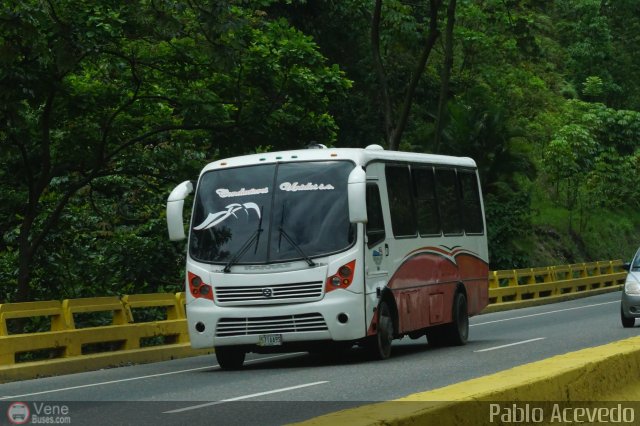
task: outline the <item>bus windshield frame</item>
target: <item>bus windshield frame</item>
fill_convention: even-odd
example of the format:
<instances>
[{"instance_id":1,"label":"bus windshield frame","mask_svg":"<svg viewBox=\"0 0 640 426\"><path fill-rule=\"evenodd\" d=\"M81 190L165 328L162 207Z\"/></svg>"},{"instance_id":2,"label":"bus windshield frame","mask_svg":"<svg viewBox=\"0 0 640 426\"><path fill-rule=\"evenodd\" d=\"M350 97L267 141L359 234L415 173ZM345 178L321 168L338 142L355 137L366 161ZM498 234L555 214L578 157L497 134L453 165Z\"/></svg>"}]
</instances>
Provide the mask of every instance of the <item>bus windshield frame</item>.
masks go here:
<instances>
[{"instance_id":1,"label":"bus windshield frame","mask_svg":"<svg viewBox=\"0 0 640 426\"><path fill-rule=\"evenodd\" d=\"M346 250L355 244L357 227L349 222L348 199L348 176L356 165L351 161L343 160L284 162L252 165L206 171L200 178L194 203L189 240L189 254L196 261L213 264L224 264L226 272L234 264L263 264L304 260L312 266L311 258L325 256Z\"/></svg>"}]
</instances>

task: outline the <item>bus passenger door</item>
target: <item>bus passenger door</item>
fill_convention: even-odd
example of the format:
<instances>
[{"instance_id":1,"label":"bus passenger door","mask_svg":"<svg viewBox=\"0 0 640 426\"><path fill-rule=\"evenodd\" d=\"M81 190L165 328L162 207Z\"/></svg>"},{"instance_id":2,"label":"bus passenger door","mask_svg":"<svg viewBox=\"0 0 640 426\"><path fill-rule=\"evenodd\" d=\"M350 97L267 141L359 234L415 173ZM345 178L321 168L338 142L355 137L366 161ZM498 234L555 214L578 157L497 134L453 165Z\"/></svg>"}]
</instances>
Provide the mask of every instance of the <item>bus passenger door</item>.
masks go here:
<instances>
[{"instance_id":1,"label":"bus passenger door","mask_svg":"<svg viewBox=\"0 0 640 426\"><path fill-rule=\"evenodd\" d=\"M366 238L364 246L365 254L365 317L369 335L374 334L370 326L372 322L379 300L379 293L387 284L389 277L389 247L386 238L385 224L382 207L379 187L377 181L368 180L366 191L367 213L368 221L365 227L365 234Z\"/></svg>"}]
</instances>

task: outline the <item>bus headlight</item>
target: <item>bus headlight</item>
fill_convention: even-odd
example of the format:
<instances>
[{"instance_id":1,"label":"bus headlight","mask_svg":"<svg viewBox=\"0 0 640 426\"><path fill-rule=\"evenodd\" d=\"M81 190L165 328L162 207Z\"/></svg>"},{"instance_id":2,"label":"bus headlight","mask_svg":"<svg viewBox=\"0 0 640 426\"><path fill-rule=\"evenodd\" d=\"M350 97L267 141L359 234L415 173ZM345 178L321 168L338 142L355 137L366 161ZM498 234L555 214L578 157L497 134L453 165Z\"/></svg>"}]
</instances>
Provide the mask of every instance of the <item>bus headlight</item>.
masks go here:
<instances>
[{"instance_id":1,"label":"bus headlight","mask_svg":"<svg viewBox=\"0 0 640 426\"><path fill-rule=\"evenodd\" d=\"M203 283L202 279L198 276L188 271L188 285L190 293L194 298L204 298L213 301L213 293L212 288L210 285Z\"/></svg>"},{"instance_id":2,"label":"bus headlight","mask_svg":"<svg viewBox=\"0 0 640 426\"><path fill-rule=\"evenodd\" d=\"M352 282L354 277L355 265L356 261L354 260L342 266L341 266L335 274L327 278L325 289L326 294L327 293L333 290L340 288L344 289L350 286Z\"/></svg>"}]
</instances>

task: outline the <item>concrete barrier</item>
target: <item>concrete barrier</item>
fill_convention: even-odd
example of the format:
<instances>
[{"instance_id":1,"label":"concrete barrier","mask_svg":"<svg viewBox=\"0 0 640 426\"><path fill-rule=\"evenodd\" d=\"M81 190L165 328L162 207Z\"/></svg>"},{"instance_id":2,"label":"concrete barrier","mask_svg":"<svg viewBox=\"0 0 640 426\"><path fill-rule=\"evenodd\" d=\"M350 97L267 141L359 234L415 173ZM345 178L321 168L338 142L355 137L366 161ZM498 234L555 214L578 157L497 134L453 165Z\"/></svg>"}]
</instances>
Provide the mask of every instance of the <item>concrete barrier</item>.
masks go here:
<instances>
[{"instance_id":1,"label":"concrete barrier","mask_svg":"<svg viewBox=\"0 0 640 426\"><path fill-rule=\"evenodd\" d=\"M347 424L351 426L391 425L466 425L538 423L542 424L565 423L569 420L577 424L581 418L586 424L595 424L599 421L588 421L590 416L600 416L623 411L628 418L631 410L638 408L638 403L624 405L623 401L640 401L640 337L635 337L614 343L557 356L490 375L426 392L414 394L397 400L367 405L326 415L295 424L299 426L328 426ZM640 409L634 416L633 424L640 424ZM537 413L542 416L540 423L531 417ZM528 413L529 420L517 415L524 416Z\"/></svg>"}]
</instances>

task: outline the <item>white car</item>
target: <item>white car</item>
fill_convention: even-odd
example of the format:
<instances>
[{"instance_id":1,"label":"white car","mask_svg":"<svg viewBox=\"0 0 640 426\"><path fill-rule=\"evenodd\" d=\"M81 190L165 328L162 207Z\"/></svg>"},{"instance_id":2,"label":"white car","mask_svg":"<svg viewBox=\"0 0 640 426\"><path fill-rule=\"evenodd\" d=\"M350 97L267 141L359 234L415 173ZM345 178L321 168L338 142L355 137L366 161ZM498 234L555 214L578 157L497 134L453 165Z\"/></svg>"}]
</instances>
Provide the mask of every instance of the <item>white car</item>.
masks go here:
<instances>
[{"instance_id":1,"label":"white car","mask_svg":"<svg viewBox=\"0 0 640 426\"><path fill-rule=\"evenodd\" d=\"M635 319L640 317L640 248L631 262L624 265L624 269L628 271L628 273L622 294L621 303L621 320L623 327L633 327L635 324Z\"/></svg>"}]
</instances>

